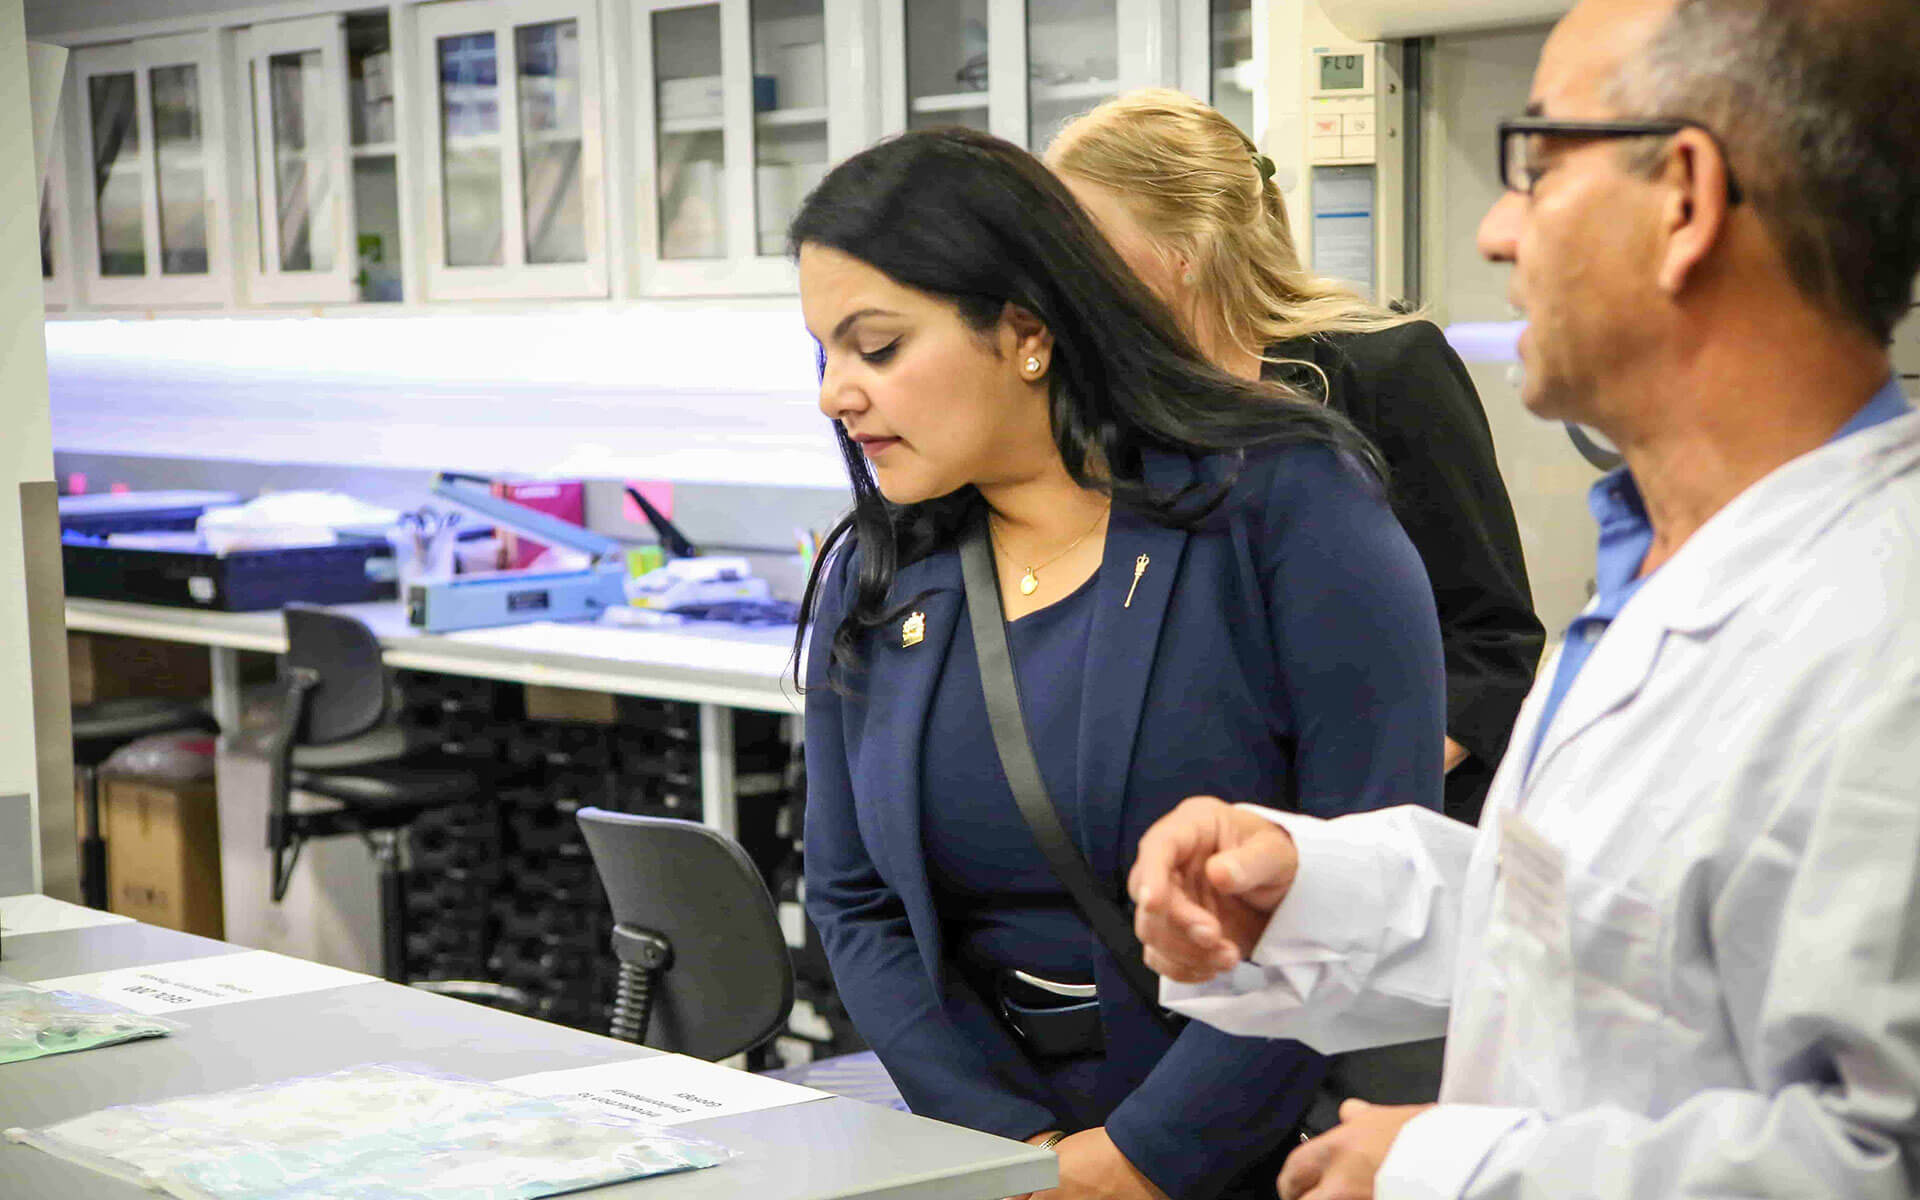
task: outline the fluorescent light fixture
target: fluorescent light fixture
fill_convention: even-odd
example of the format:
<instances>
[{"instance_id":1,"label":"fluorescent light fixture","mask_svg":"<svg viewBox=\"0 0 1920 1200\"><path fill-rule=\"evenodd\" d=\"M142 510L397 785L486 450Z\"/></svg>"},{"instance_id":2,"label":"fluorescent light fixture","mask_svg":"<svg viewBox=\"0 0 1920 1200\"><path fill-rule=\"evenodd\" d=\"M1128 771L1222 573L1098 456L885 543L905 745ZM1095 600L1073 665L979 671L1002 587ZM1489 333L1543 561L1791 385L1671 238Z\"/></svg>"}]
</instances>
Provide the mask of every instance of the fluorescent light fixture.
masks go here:
<instances>
[{"instance_id":1,"label":"fluorescent light fixture","mask_svg":"<svg viewBox=\"0 0 1920 1200\"><path fill-rule=\"evenodd\" d=\"M814 345L794 308L666 307L515 315L460 314L53 321L46 326L55 448L65 451L413 468L845 487L844 469L827 421L818 410Z\"/></svg>"}]
</instances>

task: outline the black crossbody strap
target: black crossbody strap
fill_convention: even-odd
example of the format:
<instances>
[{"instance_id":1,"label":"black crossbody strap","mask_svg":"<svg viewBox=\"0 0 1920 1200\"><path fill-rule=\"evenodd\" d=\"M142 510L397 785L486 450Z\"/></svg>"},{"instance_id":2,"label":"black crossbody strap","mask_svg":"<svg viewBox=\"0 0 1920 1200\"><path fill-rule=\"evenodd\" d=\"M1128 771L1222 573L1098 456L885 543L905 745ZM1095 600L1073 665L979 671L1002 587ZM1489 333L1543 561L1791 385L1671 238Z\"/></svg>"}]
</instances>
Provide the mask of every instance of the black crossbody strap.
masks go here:
<instances>
[{"instance_id":1,"label":"black crossbody strap","mask_svg":"<svg viewBox=\"0 0 1920 1200\"><path fill-rule=\"evenodd\" d=\"M1099 887L1087 862L1075 847L1048 795L1026 728L1008 642L992 553L983 520L971 523L960 544L962 572L987 712L999 759L1017 805L1052 870L1119 965L1130 986L1164 1022L1171 1019L1160 1006L1158 976L1144 963L1143 948L1122 908Z\"/></svg>"}]
</instances>

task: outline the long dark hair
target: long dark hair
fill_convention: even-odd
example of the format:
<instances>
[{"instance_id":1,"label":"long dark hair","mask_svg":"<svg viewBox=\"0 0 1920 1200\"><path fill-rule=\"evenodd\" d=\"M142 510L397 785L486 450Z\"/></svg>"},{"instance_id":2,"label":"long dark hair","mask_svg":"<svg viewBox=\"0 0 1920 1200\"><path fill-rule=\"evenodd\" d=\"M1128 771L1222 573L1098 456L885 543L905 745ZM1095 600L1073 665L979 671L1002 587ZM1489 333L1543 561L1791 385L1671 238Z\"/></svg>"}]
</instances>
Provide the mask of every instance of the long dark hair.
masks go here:
<instances>
[{"instance_id":1,"label":"long dark hair","mask_svg":"<svg viewBox=\"0 0 1920 1200\"><path fill-rule=\"evenodd\" d=\"M1211 365L1190 342L1173 316L1128 268L1055 175L1031 154L999 138L959 127L905 133L877 144L836 166L808 197L788 231L791 255L810 244L836 249L882 272L897 283L949 301L976 331L991 330L1011 303L1039 318L1054 337L1048 375L1051 429L1066 470L1073 479L1162 524L1192 527L1218 507L1237 474L1237 465L1213 485L1193 484L1174 494L1154 493L1143 480L1143 448L1153 446L1196 457L1288 442L1333 446L1382 478L1385 471L1375 450L1342 416L1280 385L1241 380ZM837 420L834 425L852 485L855 507L826 537L802 598L795 667L796 686L804 687L797 649L807 636L832 550L850 535L861 550L856 598L832 638L832 663L847 672L859 668L857 640L865 630L895 621L906 606L884 607L897 570L951 543L982 501L970 485L943 497L902 506L881 496L864 455Z\"/></svg>"}]
</instances>

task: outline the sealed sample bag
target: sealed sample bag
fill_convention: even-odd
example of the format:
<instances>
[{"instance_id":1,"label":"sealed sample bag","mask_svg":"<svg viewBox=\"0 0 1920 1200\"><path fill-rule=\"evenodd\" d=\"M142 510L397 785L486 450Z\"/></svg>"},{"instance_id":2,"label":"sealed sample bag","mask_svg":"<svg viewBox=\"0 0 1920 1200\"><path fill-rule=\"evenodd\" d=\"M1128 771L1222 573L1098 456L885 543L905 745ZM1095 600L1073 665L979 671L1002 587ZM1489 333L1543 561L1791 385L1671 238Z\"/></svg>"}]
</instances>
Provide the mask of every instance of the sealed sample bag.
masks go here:
<instances>
[{"instance_id":1,"label":"sealed sample bag","mask_svg":"<svg viewBox=\"0 0 1920 1200\"><path fill-rule=\"evenodd\" d=\"M181 1028L176 1023L134 1012L108 1001L71 992L47 990L0 975L0 1064L15 1062L143 1038L164 1036Z\"/></svg>"},{"instance_id":2,"label":"sealed sample bag","mask_svg":"<svg viewBox=\"0 0 1920 1200\"><path fill-rule=\"evenodd\" d=\"M9 1130L6 1136L113 1176L191 1200L525 1200L637 1178L711 1166L733 1157L733 1152L703 1139L676 1134L578 1098L540 1099L488 1083L370 1063L329 1074L147 1104L115 1106L37 1130Z\"/></svg>"}]
</instances>

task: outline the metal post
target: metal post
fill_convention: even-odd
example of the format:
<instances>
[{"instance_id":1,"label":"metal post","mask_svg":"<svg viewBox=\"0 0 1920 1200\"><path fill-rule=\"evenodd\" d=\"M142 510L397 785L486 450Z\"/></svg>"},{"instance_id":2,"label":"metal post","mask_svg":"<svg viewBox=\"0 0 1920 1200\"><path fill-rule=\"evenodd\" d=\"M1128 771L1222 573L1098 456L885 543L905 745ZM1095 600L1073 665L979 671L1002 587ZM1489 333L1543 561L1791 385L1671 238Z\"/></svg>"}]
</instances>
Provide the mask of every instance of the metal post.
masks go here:
<instances>
[{"instance_id":1,"label":"metal post","mask_svg":"<svg viewBox=\"0 0 1920 1200\"><path fill-rule=\"evenodd\" d=\"M738 804L735 783L735 742L731 708L719 704L701 703L699 707L702 813L702 822L730 839L739 840Z\"/></svg>"},{"instance_id":2,"label":"metal post","mask_svg":"<svg viewBox=\"0 0 1920 1200\"><path fill-rule=\"evenodd\" d=\"M242 694L239 658L239 650L230 647L214 646L209 648L210 660L212 715L219 726L222 734L230 736L239 733L242 711Z\"/></svg>"}]
</instances>

